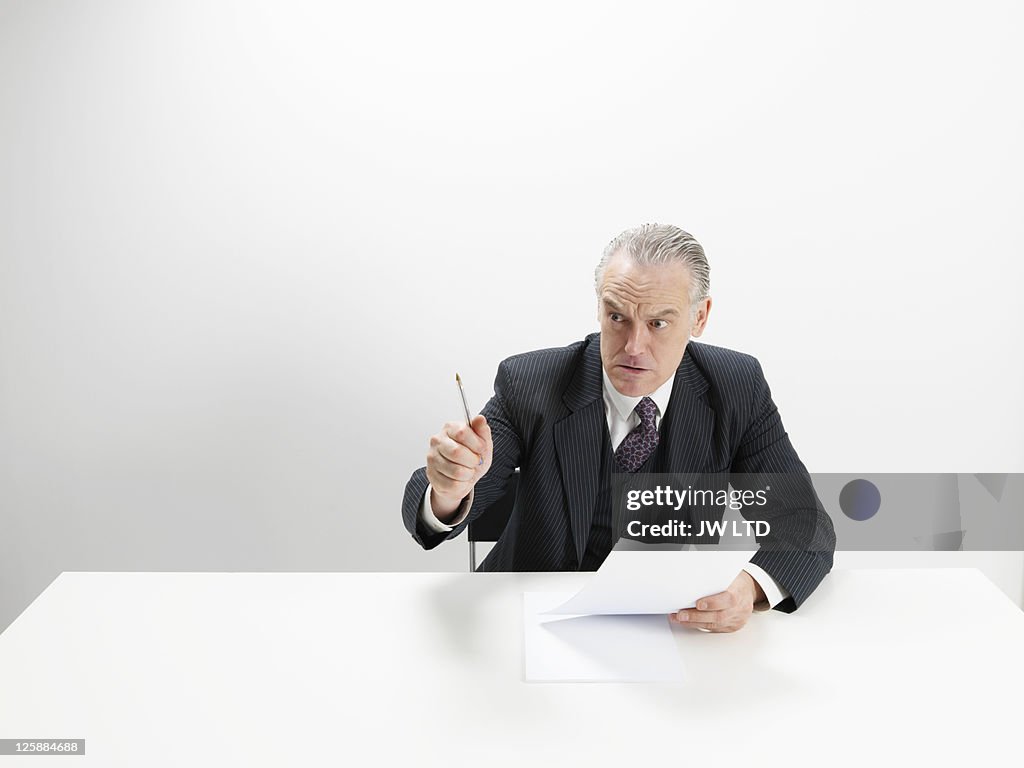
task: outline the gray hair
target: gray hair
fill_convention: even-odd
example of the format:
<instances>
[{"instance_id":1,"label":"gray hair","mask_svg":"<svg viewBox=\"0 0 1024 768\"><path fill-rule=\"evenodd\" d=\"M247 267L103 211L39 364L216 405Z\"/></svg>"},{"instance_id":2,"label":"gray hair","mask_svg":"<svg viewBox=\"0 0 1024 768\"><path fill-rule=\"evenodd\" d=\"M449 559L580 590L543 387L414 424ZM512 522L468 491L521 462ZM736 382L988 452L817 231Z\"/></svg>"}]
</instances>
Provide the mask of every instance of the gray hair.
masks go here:
<instances>
[{"instance_id":1,"label":"gray hair","mask_svg":"<svg viewBox=\"0 0 1024 768\"><path fill-rule=\"evenodd\" d=\"M710 269L703 248L691 234L675 226L650 223L623 232L612 240L605 248L601 259L595 270L595 290L599 296L605 270L611 258L621 252L637 264L662 264L677 261L686 266L690 274L689 299L691 310L699 302L708 297L710 289Z\"/></svg>"}]
</instances>

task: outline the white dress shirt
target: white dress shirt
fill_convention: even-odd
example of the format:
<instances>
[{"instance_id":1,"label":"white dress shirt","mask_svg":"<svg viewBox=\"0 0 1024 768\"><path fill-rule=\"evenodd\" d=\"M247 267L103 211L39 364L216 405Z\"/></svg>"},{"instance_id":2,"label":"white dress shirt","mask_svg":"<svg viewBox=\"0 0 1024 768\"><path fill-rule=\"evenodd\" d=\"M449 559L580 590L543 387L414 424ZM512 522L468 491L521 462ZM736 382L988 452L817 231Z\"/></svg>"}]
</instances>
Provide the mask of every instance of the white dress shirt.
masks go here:
<instances>
[{"instance_id":1,"label":"white dress shirt","mask_svg":"<svg viewBox=\"0 0 1024 768\"><path fill-rule=\"evenodd\" d=\"M603 399L613 453L633 428L639 425L640 419L634 410L642 397L624 395L617 391L602 368L603 386ZM748 563L743 569L754 579L764 592L767 601L756 605L756 610L769 610L790 595L770 575L757 565ZM432 487L428 484L420 511L420 519L427 529L436 533L449 532L466 518L472 504L473 492L464 500L461 511L450 525L442 523L433 513L429 501ZM650 395L656 406L655 427L660 430L663 416L669 404L674 382L674 375Z\"/></svg>"}]
</instances>

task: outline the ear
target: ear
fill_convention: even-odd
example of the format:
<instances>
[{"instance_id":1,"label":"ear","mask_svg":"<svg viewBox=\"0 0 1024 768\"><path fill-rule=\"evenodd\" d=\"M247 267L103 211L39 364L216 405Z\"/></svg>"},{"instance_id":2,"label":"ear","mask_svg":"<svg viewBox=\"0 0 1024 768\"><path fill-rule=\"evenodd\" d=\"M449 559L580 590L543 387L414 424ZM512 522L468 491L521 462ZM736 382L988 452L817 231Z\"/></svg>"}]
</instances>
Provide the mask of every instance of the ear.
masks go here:
<instances>
[{"instance_id":1,"label":"ear","mask_svg":"<svg viewBox=\"0 0 1024 768\"><path fill-rule=\"evenodd\" d=\"M690 333L691 337L698 337L702 335L703 331L706 326L710 312L712 301L710 297L701 301L697 306L695 317Z\"/></svg>"}]
</instances>

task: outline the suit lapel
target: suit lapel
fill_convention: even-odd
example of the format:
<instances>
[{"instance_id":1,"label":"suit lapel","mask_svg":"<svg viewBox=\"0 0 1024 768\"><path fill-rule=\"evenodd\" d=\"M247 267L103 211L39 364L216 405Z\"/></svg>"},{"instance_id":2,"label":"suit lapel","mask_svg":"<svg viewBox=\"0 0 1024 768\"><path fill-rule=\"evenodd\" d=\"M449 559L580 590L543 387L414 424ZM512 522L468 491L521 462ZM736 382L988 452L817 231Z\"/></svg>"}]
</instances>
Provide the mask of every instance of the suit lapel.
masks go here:
<instances>
[{"instance_id":1,"label":"suit lapel","mask_svg":"<svg viewBox=\"0 0 1024 768\"><path fill-rule=\"evenodd\" d=\"M709 386L707 381L692 359L689 345L677 371L662 431L668 438L666 447L668 452L666 467L668 472L702 472L708 470L708 463L715 423L715 413L707 403L706 392Z\"/></svg>"},{"instance_id":2,"label":"suit lapel","mask_svg":"<svg viewBox=\"0 0 1024 768\"><path fill-rule=\"evenodd\" d=\"M561 476L578 563L582 563L590 531L596 498L600 482L599 473L606 421L602 395L602 381L599 336L594 334L583 353L583 358L569 386L563 394L563 402L570 413L554 425L554 442L561 470Z\"/></svg>"}]
</instances>

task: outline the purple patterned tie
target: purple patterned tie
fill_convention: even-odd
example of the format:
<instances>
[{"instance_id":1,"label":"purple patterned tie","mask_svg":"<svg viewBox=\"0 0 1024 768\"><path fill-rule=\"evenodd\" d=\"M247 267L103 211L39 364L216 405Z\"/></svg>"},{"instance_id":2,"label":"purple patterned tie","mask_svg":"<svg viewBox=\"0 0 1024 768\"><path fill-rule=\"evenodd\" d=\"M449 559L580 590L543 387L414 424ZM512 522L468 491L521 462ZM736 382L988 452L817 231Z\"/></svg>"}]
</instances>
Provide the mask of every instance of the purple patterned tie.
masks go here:
<instances>
[{"instance_id":1,"label":"purple patterned tie","mask_svg":"<svg viewBox=\"0 0 1024 768\"><path fill-rule=\"evenodd\" d=\"M623 440L615 452L616 463L622 472L636 472L654 452L658 444L659 436L655 423L656 405L650 397L643 397L634 409L640 419L640 423Z\"/></svg>"}]
</instances>

